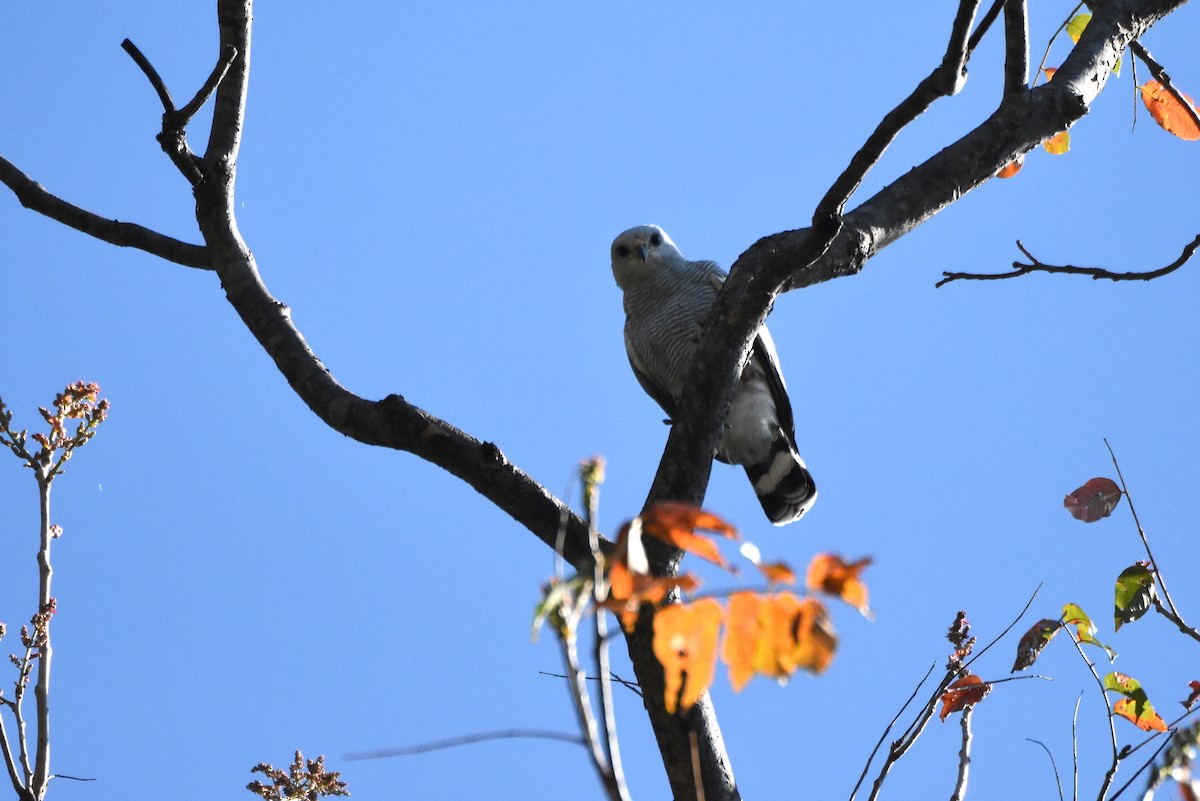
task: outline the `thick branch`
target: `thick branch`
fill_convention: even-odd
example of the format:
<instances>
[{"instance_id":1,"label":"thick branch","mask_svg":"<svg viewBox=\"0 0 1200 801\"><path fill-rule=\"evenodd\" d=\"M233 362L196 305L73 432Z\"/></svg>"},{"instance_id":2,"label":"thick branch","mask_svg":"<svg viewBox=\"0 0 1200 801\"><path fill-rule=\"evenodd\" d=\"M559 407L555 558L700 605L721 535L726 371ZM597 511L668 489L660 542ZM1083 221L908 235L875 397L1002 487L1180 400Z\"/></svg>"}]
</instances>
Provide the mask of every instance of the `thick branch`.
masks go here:
<instances>
[{"instance_id":1,"label":"thick branch","mask_svg":"<svg viewBox=\"0 0 1200 801\"><path fill-rule=\"evenodd\" d=\"M183 266L211 270L206 247L182 242L136 224L107 219L69 203L50 193L5 159L0 156L0 181L10 188L24 207L48 217L69 227L114 245L135 248Z\"/></svg>"},{"instance_id":2,"label":"thick branch","mask_svg":"<svg viewBox=\"0 0 1200 801\"><path fill-rule=\"evenodd\" d=\"M1029 39L1027 6L1025 0L1007 0L1004 7L1005 21L1005 40L1004 95L1008 96L1023 93L1028 82L1029 62Z\"/></svg>"}]
</instances>

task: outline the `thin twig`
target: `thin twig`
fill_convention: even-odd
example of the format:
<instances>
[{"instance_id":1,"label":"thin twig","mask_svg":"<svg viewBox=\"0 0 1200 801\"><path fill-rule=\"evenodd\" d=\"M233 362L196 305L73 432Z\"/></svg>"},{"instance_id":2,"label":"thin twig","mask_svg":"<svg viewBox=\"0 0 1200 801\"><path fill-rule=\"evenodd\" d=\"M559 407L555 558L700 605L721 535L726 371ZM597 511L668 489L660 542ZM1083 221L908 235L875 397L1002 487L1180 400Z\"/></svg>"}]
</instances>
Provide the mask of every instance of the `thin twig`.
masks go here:
<instances>
[{"instance_id":1,"label":"thin twig","mask_svg":"<svg viewBox=\"0 0 1200 801\"><path fill-rule=\"evenodd\" d=\"M1117 737L1114 722L1114 714L1103 682L1096 671L1094 665L1087 657L1075 633L1068 628L1067 632L1078 653L1096 682L1101 694L1105 707L1110 733L1110 739L1112 751L1112 761L1104 777L1098 797L1099 801L1103 801L1117 771L1120 759Z\"/></svg>"},{"instance_id":2,"label":"thin twig","mask_svg":"<svg viewBox=\"0 0 1200 801\"><path fill-rule=\"evenodd\" d=\"M1033 256L1018 239L1017 246L1026 257L1030 259L1030 263L1026 264L1018 261L1012 263L1013 271L1008 273L984 274L944 271L942 279L935 284L935 289L956 280L1000 280L1013 278L1037 272L1055 274L1064 274L1090 276L1093 280L1130 281L1150 281L1174 272L1189 261L1200 246L1200 235L1197 235L1191 242L1184 246L1180 256L1168 265L1154 270L1142 271L1115 272L1105 268L1068 265L1054 265L1043 263Z\"/></svg>"},{"instance_id":3,"label":"thin twig","mask_svg":"<svg viewBox=\"0 0 1200 801\"><path fill-rule=\"evenodd\" d=\"M969 53L969 35L973 21L981 0L960 0L943 60L905 99L884 117L816 207L813 217L813 227L823 231L833 220L840 228L840 219L845 204L857 189L868 172L879 160L886 149L902 130L925 111L938 99L956 94L961 88L965 79L965 66Z\"/></svg>"},{"instance_id":4,"label":"thin twig","mask_svg":"<svg viewBox=\"0 0 1200 801\"><path fill-rule=\"evenodd\" d=\"M127 38L122 41L121 46L141 70L157 94L166 114L175 114L174 102L162 78L147 58L131 40Z\"/></svg>"},{"instance_id":5,"label":"thin twig","mask_svg":"<svg viewBox=\"0 0 1200 801\"><path fill-rule=\"evenodd\" d=\"M968 56L972 54L997 17L1005 4L1005 0L994 0L991 6L988 10L981 18L974 32L972 33L967 45L967 50Z\"/></svg>"},{"instance_id":6,"label":"thin twig","mask_svg":"<svg viewBox=\"0 0 1200 801\"><path fill-rule=\"evenodd\" d=\"M975 705L968 705L962 711L960 723L962 735L959 757L958 773L954 790L949 801L960 801L965 796L970 764L970 749L972 738L970 723Z\"/></svg>"},{"instance_id":7,"label":"thin twig","mask_svg":"<svg viewBox=\"0 0 1200 801\"><path fill-rule=\"evenodd\" d=\"M635 682L624 679L614 672L610 672L610 676L611 680L621 685L640 697L642 696L641 687ZM548 671L538 671L539 674L549 677L563 679L569 679L569 676ZM594 682L599 681L599 677L585 676L585 680Z\"/></svg>"},{"instance_id":8,"label":"thin twig","mask_svg":"<svg viewBox=\"0 0 1200 801\"><path fill-rule=\"evenodd\" d=\"M1158 586L1161 590L1162 597L1166 599L1169 610L1164 608L1160 600L1156 597L1153 601L1156 610L1177 625L1180 630L1200 642L1200 632L1188 626L1181 617L1166 586L1163 575L1151 551L1146 533L1141 525L1131 496L1129 492L1117 459L1113 450L1106 437L1104 441L1112 460L1124 494L1148 558L1153 569ZM1200 237L1196 240L1200 244Z\"/></svg>"},{"instance_id":9,"label":"thin twig","mask_svg":"<svg viewBox=\"0 0 1200 801\"><path fill-rule=\"evenodd\" d=\"M693 780L695 785L697 801L705 801L706 797L702 779L701 765L697 735L694 729L689 729L689 740L692 758Z\"/></svg>"},{"instance_id":10,"label":"thin twig","mask_svg":"<svg viewBox=\"0 0 1200 801\"><path fill-rule=\"evenodd\" d=\"M1115 801L1137 778L1146 769L1156 760L1158 756L1171 742L1171 736L1167 736L1147 761L1136 770L1130 777L1112 796L1110 801Z\"/></svg>"},{"instance_id":11,"label":"thin twig","mask_svg":"<svg viewBox=\"0 0 1200 801\"><path fill-rule=\"evenodd\" d=\"M37 640L38 652L38 673L34 690L37 715L37 745L34 763L34 772L30 789L36 798L43 799L50 776L49 764L50 754L50 682L53 650L50 635L50 627L54 601L51 590L53 571L50 556L53 539L50 518L50 496L52 477L50 465L35 460L34 470L39 489L40 511L40 546L37 558L39 569L39 592L38 615L44 617L40 633L35 623L33 635Z\"/></svg>"},{"instance_id":12,"label":"thin twig","mask_svg":"<svg viewBox=\"0 0 1200 801\"><path fill-rule=\"evenodd\" d=\"M1033 75L1030 87L1032 88L1041 74L1049 57L1050 51L1058 35L1063 32L1070 21L1084 5L1084 2L1079 2L1066 16L1047 42L1046 49L1036 71Z\"/></svg>"},{"instance_id":13,"label":"thin twig","mask_svg":"<svg viewBox=\"0 0 1200 801\"><path fill-rule=\"evenodd\" d=\"M482 742L505 739L539 739L560 741L578 745L586 745L584 739L578 735L549 730L533 729L507 729L483 732L424 743L413 746L370 750L347 754L343 758L349 760L364 760L416 755Z\"/></svg>"},{"instance_id":14,"label":"thin twig","mask_svg":"<svg viewBox=\"0 0 1200 801\"><path fill-rule=\"evenodd\" d=\"M594 561L592 610L595 630L593 654L599 678L600 698L600 721L604 737L602 743L607 762L604 773L606 787L614 801L628 801L628 793L621 762L610 676L611 672L608 649L608 628L607 612L601 604L607 599L605 560L600 548L600 537L598 529L599 515L598 509L600 484L603 479L603 460L593 459L590 466L584 468L582 477L589 544Z\"/></svg>"},{"instance_id":15,"label":"thin twig","mask_svg":"<svg viewBox=\"0 0 1200 801\"><path fill-rule=\"evenodd\" d=\"M561 641L564 659L570 679L568 685L587 747L591 756L593 765L606 790L610 790L612 786L612 773L600 740L596 721L577 651L576 627L570 624L566 633L562 636Z\"/></svg>"},{"instance_id":16,"label":"thin twig","mask_svg":"<svg viewBox=\"0 0 1200 801\"><path fill-rule=\"evenodd\" d=\"M937 662L933 662L908 698L881 734L870 754L858 779L849 797L849 801L853 801L864 780L875 757L887 736L904 712L915 698L920 689L936 667Z\"/></svg>"},{"instance_id":17,"label":"thin twig","mask_svg":"<svg viewBox=\"0 0 1200 801\"><path fill-rule=\"evenodd\" d=\"M1043 585L1039 583L1021 611L1005 629L982 649L974 653L972 657L963 663L963 668L966 669L1007 635L1023 617L1030 607Z\"/></svg>"},{"instance_id":18,"label":"thin twig","mask_svg":"<svg viewBox=\"0 0 1200 801\"><path fill-rule=\"evenodd\" d=\"M19 798L23 796L24 787L16 763L14 759L2 716L0 714L0 750L3 754L6 768L14 789ZM6 701L5 706L11 706L11 702Z\"/></svg>"},{"instance_id":19,"label":"thin twig","mask_svg":"<svg viewBox=\"0 0 1200 801\"><path fill-rule=\"evenodd\" d=\"M216 89L224 78L237 56L238 52L237 47L227 43L223 48L217 63L200 89L192 99L175 113L174 123L181 127L185 126L204 104Z\"/></svg>"},{"instance_id":20,"label":"thin twig","mask_svg":"<svg viewBox=\"0 0 1200 801\"><path fill-rule=\"evenodd\" d=\"M1073 774L1073 801L1078 801L1079 797L1079 770L1078 747L1077 725L1078 713L1083 695L1083 690L1081 690L1076 702L1072 720L1072 752Z\"/></svg>"},{"instance_id":21,"label":"thin twig","mask_svg":"<svg viewBox=\"0 0 1200 801\"><path fill-rule=\"evenodd\" d=\"M1051 751L1042 741L1031 738L1024 738L1029 742L1039 745L1045 752L1051 762L1052 768L1056 781L1060 801L1064 801L1063 788L1060 775L1057 766L1056 761Z\"/></svg>"}]
</instances>

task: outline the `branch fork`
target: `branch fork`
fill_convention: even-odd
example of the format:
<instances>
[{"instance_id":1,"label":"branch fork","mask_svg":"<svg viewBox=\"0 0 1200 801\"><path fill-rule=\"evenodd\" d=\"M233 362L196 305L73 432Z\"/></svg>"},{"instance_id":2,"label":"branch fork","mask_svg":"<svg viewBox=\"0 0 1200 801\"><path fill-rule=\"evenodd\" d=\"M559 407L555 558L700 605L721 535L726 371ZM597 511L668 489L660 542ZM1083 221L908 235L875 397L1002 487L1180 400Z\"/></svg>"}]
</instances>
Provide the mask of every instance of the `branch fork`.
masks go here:
<instances>
[{"instance_id":1,"label":"branch fork","mask_svg":"<svg viewBox=\"0 0 1200 801\"><path fill-rule=\"evenodd\" d=\"M186 138L186 127L192 118L216 90L232 65L238 54L237 48L229 43L224 46L217 63L197 94L182 109L177 109L164 81L144 54L127 37L120 46L127 52L144 74L157 94L164 108L162 131L155 137L165 153L194 187L204 179L203 160L191 150Z\"/></svg>"}]
</instances>

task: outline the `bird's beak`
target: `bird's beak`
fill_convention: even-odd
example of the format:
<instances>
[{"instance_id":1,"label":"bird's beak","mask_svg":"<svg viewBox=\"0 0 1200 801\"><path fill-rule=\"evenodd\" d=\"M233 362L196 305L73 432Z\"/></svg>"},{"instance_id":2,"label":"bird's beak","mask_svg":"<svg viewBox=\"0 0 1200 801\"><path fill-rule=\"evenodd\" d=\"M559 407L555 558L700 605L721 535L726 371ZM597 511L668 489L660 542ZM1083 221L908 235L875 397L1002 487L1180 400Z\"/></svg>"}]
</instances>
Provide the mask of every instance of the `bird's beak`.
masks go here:
<instances>
[{"instance_id":1,"label":"bird's beak","mask_svg":"<svg viewBox=\"0 0 1200 801\"><path fill-rule=\"evenodd\" d=\"M645 264L648 260L648 246L644 243L638 243L637 248L638 253L641 259Z\"/></svg>"}]
</instances>

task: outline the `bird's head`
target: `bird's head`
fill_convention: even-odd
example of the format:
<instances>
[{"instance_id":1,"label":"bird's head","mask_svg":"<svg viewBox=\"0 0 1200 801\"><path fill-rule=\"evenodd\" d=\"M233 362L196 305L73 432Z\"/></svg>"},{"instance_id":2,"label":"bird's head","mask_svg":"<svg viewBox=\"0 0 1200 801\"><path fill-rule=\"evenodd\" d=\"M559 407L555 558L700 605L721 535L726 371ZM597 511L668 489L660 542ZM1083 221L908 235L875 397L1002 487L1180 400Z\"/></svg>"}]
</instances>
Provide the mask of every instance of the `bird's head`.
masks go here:
<instances>
[{"instance_id":1,"label":"bird's head","mask_svg":"<svg viewBox=\"0 0 1200 801\"><path fill-rule=\"evenodd\" d=\"M612 243L611 254L613 274L617 284L623 290L627 288L641 276L659 269L664 266L683 262L683 258L675 244L661 228L655 225L642 225L622 232Z\"/></svg>"}]
</instances>

